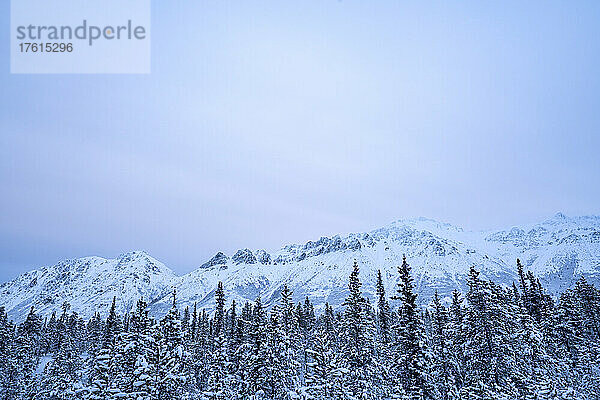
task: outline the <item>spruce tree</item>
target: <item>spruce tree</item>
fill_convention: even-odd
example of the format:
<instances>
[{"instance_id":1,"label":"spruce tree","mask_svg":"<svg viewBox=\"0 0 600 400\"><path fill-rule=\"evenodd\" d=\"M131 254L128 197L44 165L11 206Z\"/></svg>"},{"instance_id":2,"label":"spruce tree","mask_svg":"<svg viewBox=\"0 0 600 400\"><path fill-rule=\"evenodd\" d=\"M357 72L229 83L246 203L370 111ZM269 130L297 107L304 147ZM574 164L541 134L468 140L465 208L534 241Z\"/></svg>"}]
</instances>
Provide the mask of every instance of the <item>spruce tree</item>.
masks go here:
<instances>
[{"instance_id":1,"label":"spruce tree","mask_svg":"<svg viewBox=\"0 0 600 400\"><path fill-rule=\"evenodd\" d=\"M225 325L225 300L223 284L220 280L217 287L215 294L215 310L213 326L213 336L217 337L224 333Z\"/></svg>"},{"instance_id":2,"label":"spruce tree","mask_svg":"<svg viewBox=\"0 0 600 400\"><path fill-rule=\"evenodd\" d=\"M379 339L384 344L391 342L391 319L390 312L391 314L389 303L387 299L385 289L382 278L381 270L378 270L376 289L377 299L377 322Z\"/></svg>"},{"instance_id":3,"label":"spruce tree","mask_svg":"<svg viewBox=\"0 0 600 400\"><path fill-rule=\"evenodd\" d=\"M394 366L397 378L407 394L412 398L433 398L427 379L425 370L426 366L425 353L423 348L420 315L416 300L417 296L414 292L413 281L410 273L411 269L404 255L402 264L398 269L400 280L398 284L397 293L393 299L400 302L396 327L395 360Z\"/></svg>"},{"instance_id":4,"label":"spruce tree","mask_svg":"<svg viewBox=\"0 0 600 400\"><path fill-rule=\"evenodd\" d=\"M230 366L227 341L224 335L222 334L215 338L215 340L209 361L210 365L210 371L206 389L203 394L209 399L226 399L230 398L230 390L233 389L230 374L229 375Z\"/></svg>"},{"instance_id":5,"label":"spruce tree","mask_svg":"<svg viewBox=\"0 0 600 400\"><path fill-rule=\"evenodd\" d=\"M450 398L451 394L455 388L451 371L451 364L448 340L448 317L446 308L441 303L437 290L435 290L432 306L433 309L432 314L431 349L433 356L433 365L434 373L433 382L437 393L441 400L446 400Z\"/></svg>"},{"instance_id":6,"label":"spruce tree","mask_svg":"<svg viewBox=\"0 0 600 400\"><path fill-rule=\"evenodd\" d=\"M330 334L326 329L322 328L316 333L313 347L307 351L311 360L308 365L307 373L305 381L305 385L300 391L305 399L334 400L351 398L352 394L346 387L345 382L345 377L350 371L342 366L342 362L339 354L332 348L330 340Z\"/></svg>"},{"instance_id":7,"label":"spruce tree","mask_svg":"<svg viewBox=\"0 0 600 400\"><path fill-rule=\"evenodd\" d=\"M214 326L212 350L209 360L210 366L210 372L208 377L207 388L205 395L211 399L223 399L227 397L231 384L230 370L231 364L229 360L229 343L228 345L229 330L226 330L225 305L225 300L223 284L219 281L215 296L215 300L216 308L213 326Z\"/></svg>"},{"instance_id":8,"label":"spruce tree","mask_svg":"<svg viewBox=\"0 0 600 400\"><path fill-rule=\"evenodd\" d=\"M465 373L466 369L466 361L464 353L466 339L465 334L464 317L463 300L459 291L455 290L452 293L452 301L449 309L448 334L448 341L452 379L455 383L456 387L459 388L463 386L466 379Z\"/></svg>"},{"instance_id":9,"label":"spruce tree","mask_svg":"<svg viewBox=\"0 0 600 400\"><path fill-rule=\"evenodd\" d=\"M15 398L24 397L22 398L32 397L35 391L35 369L38 363L40 351L39 343L42 326L41 318L35 312L32 306L28 315L23 323L18 326L11 351L13 365L9 370L9 377L15 386Z\"/></svg>"},{"instance_id":10,"label":"spruce tree","mask_svg":"<svg viewBox=\"0 0 600 400\"><path fill-rule=\"evenodd\" d=\"M183 386L186 382L189 376L188 365L188 355L183 346L183 332L181 327L181 323L176 305L176 294L174 289L173 296L173 303L170 310L160 322L159 332L155 333L155 342L158 348L158 358L155 370L155 393L157 400L167 400L179 398L183 392Z\"/></svg>"},{"instance_id":11,"label":"spruce tree","mask_svg":"<svg viewBox=\"0 0 600 400\"><path fill-rule=\"evenodd\" d=\"M373 316L370 312L369 305L361 290L362 284L359 278L359 267L355 260L349 282L349 293L344 302L344 311L342 325L342 340L341 353L346 366L350 372L346 377L348 390L355 396L359 398L376 398L378 394L374 389L373 385L377 370L375 356L375 345L374 341L375 331Z\"/></svg>"},{"instance_id":12,"label":"spruce tree","mask_svg":"<svg viewBox=\"0 0 600 400\"><path fill-rule=\"evenodd\" d=\"M269 367L269 363L272 359L271 352L271 348L267 345L268 341L267 317L260 297L258 297L253 307L249 308L249 304L243 309L243 318L245 321L245 333L247 336L248 343L242 356L241 381L240 396L247 398L253 398L260 399L269 397L272 393L272 385L270 384Z\"/></svg>"},{"instance_id":13,"label":"spruce tree","mask_svg":"<svg viewBox=\"0 0 600 400\"><path fill-rule=\"evenodd\" d=\"M90 375L90 385L89 390L91 394L89 399L96 400L100 400L109 397L115 389L113 385L113 381L115 370L119 368L114 362L114 353L116 341L120 328L119 323L119 319L116 313L116 295L112 301L111 307L101 336L100 348L94 358ZM66 306L65 311L61 317L61 322L66 312Z\"/></svg>"},{"instance_id":14,"label":"spruce tree","mask_svg":"<svg viewBox=\"0 0 600 400\"><path fill-rule=\"evenodd\" d=\"M114 386L118 394L116 397L131 397L140 400L148 400L152 392L152 381L151 377L155 366L150 363L152 343L152 338L151 333L152 323L148 315L147 306L146 302L141 299L136 303L136 308L131 314L129 320L129 330L121 333L118 338L115 347L113 359L116 364L112 369L112 373L117 375L114 380Z\"/></svg>"},{"instance_id":15,"label":"spruce tree","mask_svg":"<svg viewBox=\"0 0 600 400\"><path fill-rule=\"evenodd\" d=\"M281 292L280 302L273 311L272 315L275 323L272 330L273 340L273 349L274 365L272 366L273 376L276 382L276 393L283 397L292 395L300 385L301 373L301 362L306 362L305 345L306 342L301 333L297 316L292 299L292 292L285 284ZM308 329L306 325L304 329Z\"/></svg>"}]
</instances>

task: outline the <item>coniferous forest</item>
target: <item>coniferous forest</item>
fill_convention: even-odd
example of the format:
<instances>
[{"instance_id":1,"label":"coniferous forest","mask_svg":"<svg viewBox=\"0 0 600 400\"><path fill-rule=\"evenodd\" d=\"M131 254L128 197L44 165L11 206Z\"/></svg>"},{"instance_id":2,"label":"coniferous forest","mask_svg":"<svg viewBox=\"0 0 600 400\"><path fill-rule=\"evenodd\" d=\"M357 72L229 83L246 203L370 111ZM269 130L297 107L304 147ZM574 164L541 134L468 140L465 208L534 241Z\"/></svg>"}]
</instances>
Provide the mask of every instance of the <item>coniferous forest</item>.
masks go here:
<instances>
[{"instance_id":1,"label":"coniferous forest","mask_svg":"<svg viewBox=\"0 0 600 400\"><path fill-rule=\"evenodd\" d=\"M406 259L398 269L399 283L395 293L386 293L379 273L376 302L372 304L363 296L359 267L355 264L348 283L348 295L341 310L334 310L329 305L317 316L310 301L294 304L291 291L284 286L277 304L267 310L259 298L253 303L239 304L227 301L222 283L215 289L215 310L177 309L175 292L171 310L158 321L150 317L143 299L126 315L117 315L114 303L107 317L96 313L88 322L81 319L64 304L62 312L43 319L32 309L24 322L16 325L9 320L4 309L0 309L0 399L14 400L29 399L124 399L147 400L197 399L515 399L600 399L600 292L582 278L556 300L548 295L532 272L525 272L517 259L518 281L508 288L483 279L473 267L469 272L466 293L454 292L450 301L443 301L437 294L426 308L419 303Z\"/></svg>"}]
</instances>

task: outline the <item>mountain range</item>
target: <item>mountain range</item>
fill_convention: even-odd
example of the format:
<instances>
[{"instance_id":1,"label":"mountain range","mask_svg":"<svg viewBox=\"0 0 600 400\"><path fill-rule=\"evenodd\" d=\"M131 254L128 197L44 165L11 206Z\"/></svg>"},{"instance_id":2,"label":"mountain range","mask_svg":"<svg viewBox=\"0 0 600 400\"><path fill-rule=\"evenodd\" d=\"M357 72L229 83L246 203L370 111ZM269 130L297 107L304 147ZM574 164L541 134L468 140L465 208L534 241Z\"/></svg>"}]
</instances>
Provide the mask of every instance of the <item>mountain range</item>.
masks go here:
<instances>
[{"instance_id":1,"label":"mountain range","mask_svg":"<svg viewBox=\"0 0 600 400\"><path fill-rule=\"evenodd\" d=\"M370 232L325 237L302 244L287 245L272 253L262 250L241 249L230 256L220 252L195 270L179 277L169 268L143 251L133 251L112 259L90 257L68 260L25 273L13 280L0 285L0 303L14 320L22 320L32 305L43 316L66 307L88 319L96 310L105 316L115 295L119 312L129 311L140 297L148 300L153 315L162 316L171 305L175 289L178 307L212 308L217 281L223 281L228 301L239 302L253 301L259 296L268 307L276 302L285 283L294 291L294 301L302 301L307 295L319 310L327 302L338 308L346 295L348 278L355 260L359 265L364 294L374 300L377 273L380 269L387 293L392 295L397 283L397 268L405 254L410 265L421 303L427 303L436 289L445 300L454 289L465 291L468 271L472 265L486 278L508 286L516 279L516 259L520 258L526 270L531 270L554 296L571 286L582 275L597 286L600 282L600 216L568 217L560 213L540 223L492 231L467 231L452 225L425 218L400 220Z\"/></svg>"}]
</instances>

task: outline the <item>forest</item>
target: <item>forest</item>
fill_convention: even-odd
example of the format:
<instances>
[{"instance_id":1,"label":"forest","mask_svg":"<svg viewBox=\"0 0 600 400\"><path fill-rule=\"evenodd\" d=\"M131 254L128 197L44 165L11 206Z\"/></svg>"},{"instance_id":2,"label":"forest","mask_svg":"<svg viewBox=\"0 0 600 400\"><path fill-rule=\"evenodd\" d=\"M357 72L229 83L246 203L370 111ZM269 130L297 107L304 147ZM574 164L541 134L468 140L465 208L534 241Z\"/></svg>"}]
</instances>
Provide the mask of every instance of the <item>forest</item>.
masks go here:
<instances>
[{"instance_id":1,"label":"forest","mask_svg":"<svg viewBox=\"0 0 600 400\"><path fill-rule=\"evenodd\" d=\"M550 296L538 279L517 260L518 280L509 288L482 278L473 266L468 274L466 293L455 292L444 300L436 293L429 305L419 302L407 258L398 268L398 284L395 293L386 293L379 272L375 302L370 302L363 294L359 268L356 262L348 279L348 295L339 311L328 305L317 316L310 299L294 304L291 291L284 286L276 303L267 308L260 298L245 304L228 303L221 281L215 291L215 309L177 309L175 290L172 309L160 319L150 317L145 299L140 299L134 309L122 316L115 313L115 300L108 315L96 314L86 322L65 303L61 311L43 319L33 308L20 325L10 321L5 310L0 308L0 399L170 400L175 399L324 399L437 399L600 399L600 291L583 278L557 298Z\"/></svg>"}]
</instances>

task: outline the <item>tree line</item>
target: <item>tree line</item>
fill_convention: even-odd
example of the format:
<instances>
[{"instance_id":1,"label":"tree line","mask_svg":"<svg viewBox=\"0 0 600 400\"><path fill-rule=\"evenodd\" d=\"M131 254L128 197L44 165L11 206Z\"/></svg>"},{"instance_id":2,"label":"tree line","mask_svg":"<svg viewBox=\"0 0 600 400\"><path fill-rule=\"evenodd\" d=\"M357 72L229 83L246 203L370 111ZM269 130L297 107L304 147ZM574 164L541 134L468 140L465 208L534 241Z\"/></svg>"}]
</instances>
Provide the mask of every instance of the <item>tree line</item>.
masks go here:
<instances>
[{"instance_id":1,"label":"tree line","mask_svg":"<svg viewBox=\"0 0 600 400\"><path fill-rule=\"evenodd\" d=\"M482 278L473 267L468 274L466 293L453 292L451 298L442 300L436 293L427 308L418 304L409 264L404 260L398 268L399 280L396 291L388 297L379 271L374 305L363 295L358 264L354 264L343 306L335 311L328 303L318 317L309 299L295 305L289 287L283 287L277 304L267 310L260 298L239 306L234 300L228 306L222 282L216 287L214 311L191 309L177 310L175 292L171 309L159 321L149 316L147 303L140 298L134 310L118 316L114 302L105 320L97 312L86 322L64 304L62 312L43 320L32 308L22 324L10 322L4 309L0 307L0 399L170 400L177 399L324 399L437 399L589 399L600 398L600 291L582 278L556 300L549 296L537 278L517 261L518 281L508 288Z\"/></svg>"}]
</instances>

